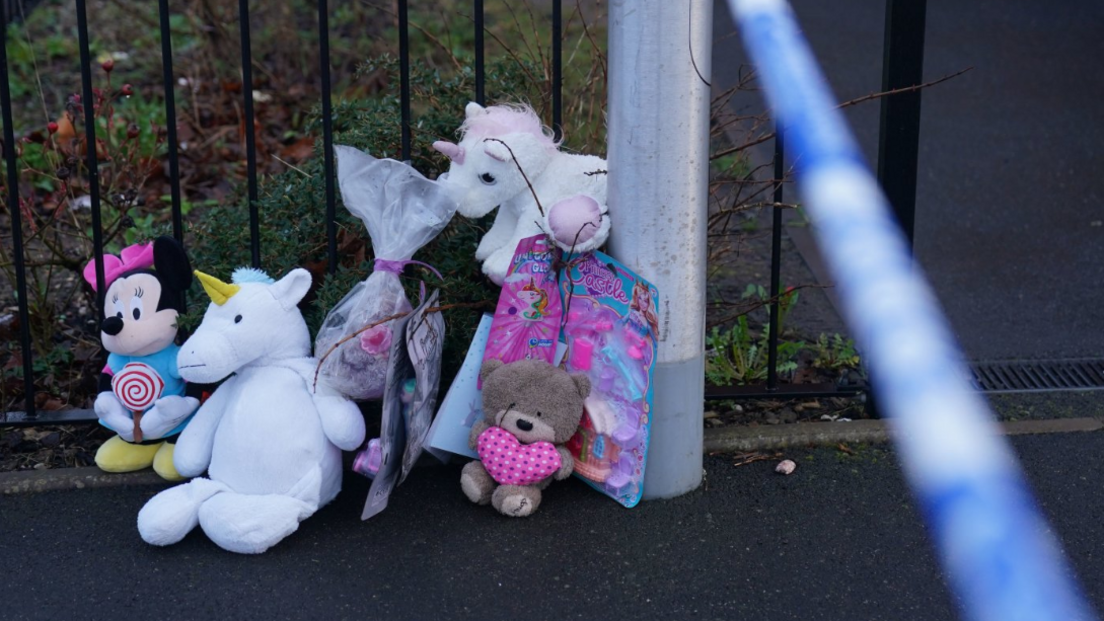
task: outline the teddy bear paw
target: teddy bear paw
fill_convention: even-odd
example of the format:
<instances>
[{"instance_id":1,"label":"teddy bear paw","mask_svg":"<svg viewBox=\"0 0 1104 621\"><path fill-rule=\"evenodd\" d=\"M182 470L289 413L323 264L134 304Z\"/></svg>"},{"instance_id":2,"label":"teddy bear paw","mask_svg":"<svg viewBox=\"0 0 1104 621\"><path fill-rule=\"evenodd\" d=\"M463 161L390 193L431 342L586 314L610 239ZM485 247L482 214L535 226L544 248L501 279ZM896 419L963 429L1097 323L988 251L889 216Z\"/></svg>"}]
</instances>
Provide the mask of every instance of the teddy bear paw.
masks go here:
<instances>
[{"instance_id":1,"label":"teddy bear paw","mask_svg":"<svg viewBox=\"0 0 1104 621\"><path fill-rule=\"evenodd\" d=\"M475 504L484 505L490 504L495 487L495 483L480 462L471 462L462 469L461 486L466 497Z\"/></svg>"},{"instance_id":2,"label":"teddy bear paw","mask_svg":"<svg viewBox=\"0 0 1104 621\"><path fill-rule=\"evenodd\" d=\"M533 514L540 505L541 497L540 490L532 487L510 486L501 486L495 490L492 499L492 504L501 514L511 517L526 517Z\"/></svg>"}]
</instances>

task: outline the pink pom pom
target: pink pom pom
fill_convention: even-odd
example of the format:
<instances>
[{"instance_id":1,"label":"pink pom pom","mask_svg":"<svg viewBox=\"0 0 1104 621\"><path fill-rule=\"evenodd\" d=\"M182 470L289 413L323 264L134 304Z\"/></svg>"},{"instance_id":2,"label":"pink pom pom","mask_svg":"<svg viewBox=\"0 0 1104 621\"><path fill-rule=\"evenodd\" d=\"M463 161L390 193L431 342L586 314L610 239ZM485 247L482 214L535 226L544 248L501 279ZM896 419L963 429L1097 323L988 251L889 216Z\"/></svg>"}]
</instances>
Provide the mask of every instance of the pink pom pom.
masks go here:
<instances>
[{"instance_id":1,"label":"pink pom pom","mask_svg":"<svg viewBox=\"0 0 1104 621\"><path fill-rule=\"evenodd\" d=\"M560 201L553 205L549 210L548 220L552 235L562 246L570 248L572 245L581 244L593 238L601 228L601 212L599 204L591 197L584 195L577 196Z\"/></svg>"}]
</instances>

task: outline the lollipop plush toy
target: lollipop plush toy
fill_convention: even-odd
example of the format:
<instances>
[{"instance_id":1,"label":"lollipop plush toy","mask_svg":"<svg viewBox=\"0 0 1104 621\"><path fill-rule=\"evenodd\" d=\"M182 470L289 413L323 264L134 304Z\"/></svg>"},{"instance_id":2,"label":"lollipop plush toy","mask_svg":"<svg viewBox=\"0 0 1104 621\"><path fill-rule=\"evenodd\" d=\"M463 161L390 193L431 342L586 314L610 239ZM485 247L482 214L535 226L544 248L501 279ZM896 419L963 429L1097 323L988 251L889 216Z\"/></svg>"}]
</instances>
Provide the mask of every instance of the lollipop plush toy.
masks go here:
<instances>
[{"instance_id":1,"label":"lollipop plush toy","mask_svg":"<svg viewBox=\"0 0 1104 621\"><path fill-rule=\"evenodd\" d=\"M101 424L117 434L101 446L95 457L98 466L106 472L129 472L152 466L163 478L174 481L182 479L174 467L172 458L175 440L199 405L198 399L185 395L185 383L177 370L177 316L184 308L183 293L191 286L192 276L190 264L182 247L173 238L161 237L151 244L134 245L123 249L120 256L104 256L105 283L108 287L104 295L104 320L101 325L101 341L109 356L100 379L100 392L93 406ZM95 262L90 262L84 269L84 278L96 289Z\"/></svg>"}]
</instances>

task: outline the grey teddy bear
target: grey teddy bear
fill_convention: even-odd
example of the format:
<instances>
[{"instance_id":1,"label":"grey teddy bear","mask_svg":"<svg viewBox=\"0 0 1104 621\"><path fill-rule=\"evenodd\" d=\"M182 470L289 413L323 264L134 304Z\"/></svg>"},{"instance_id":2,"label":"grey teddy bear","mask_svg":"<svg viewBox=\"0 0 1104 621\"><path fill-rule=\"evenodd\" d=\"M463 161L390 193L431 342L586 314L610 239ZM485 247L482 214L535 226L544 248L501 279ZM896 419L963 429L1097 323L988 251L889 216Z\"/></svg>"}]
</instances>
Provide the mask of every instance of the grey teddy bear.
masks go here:
<instances>
[{"instance_id":1,"label":"grey teddy bear","mask_svg":"<svg viewBox=\"0 0 1104 621\"><path fill-rule=\"evenodd\" d=\"M552 481L566 479L574 471L574 458L563 445L574 435L584 412L584 401L590 392L590 382L584 375L575 375L542 361L526 360L505 364L496 359L484 362L481 373L484 419L473 425L469 439L470 446L479 453L483 461L472 461L462 469L461 486L466 496L473 502L481 505L490 504L504 516L525 517L535 512L541 503L542 492Z\"/></svg>"}]
</instances>

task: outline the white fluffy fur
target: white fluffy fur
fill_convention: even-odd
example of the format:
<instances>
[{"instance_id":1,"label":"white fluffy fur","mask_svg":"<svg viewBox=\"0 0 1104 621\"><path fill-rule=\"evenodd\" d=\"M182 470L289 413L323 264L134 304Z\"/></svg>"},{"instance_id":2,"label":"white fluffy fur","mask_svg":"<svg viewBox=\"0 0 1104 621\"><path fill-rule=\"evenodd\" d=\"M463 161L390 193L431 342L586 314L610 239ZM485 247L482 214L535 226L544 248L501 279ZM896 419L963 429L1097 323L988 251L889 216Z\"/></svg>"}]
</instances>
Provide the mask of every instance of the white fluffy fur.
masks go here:
<instances>
[{"instance_id":1,"label":"white fluffy fur","mask_svg":"<svg viewBox=\"0 0 1104 621\"><path fill-rule=\"evenodd\" d=\"M296 305L310 286L310 274L299 268L273 284L254 281L241 282L241 289L221 306L211 303L199 328L182 347L177 361L183 378L195 382L214 382L232 374L202 406L177 442L173 463L182 476L197 477L207 470L207 476L156 494L138 514L138 528L144 540L153 545L168 545L178 541L197 525L220 547L238 553L261 553L296 530L299 523L334 498L342 486L341 449L353 450L364 441L364 420L355 405L337 395L311 391L316 360L311 356L308 330Z\"/></svg>"},{"instance_id":2,"label":"white fluffy fur","mask_svg":"<svg viewBox=\"0 0 1104 621\"><path fill-rule=\"evenodd\" d=\"M483 262L483 271L495 282L501 285L520 239L544 233L551 236L564 250L588 251L601 246L608 237L610 226L606 203L606 161L595 156L570 154L559 151L548 137L539 131L539 121L527 122L536 116L529 108L496 106L486 108L470 102L466 108L465 133L459 145L439 142L433 145L452 160L449 172L438 179L459 203L459 214L473 218L482 217L498 206L499 210L494 223L476 249L476 259ZM503 133L475 131L482 126L505 128ZM480 123L481 116L495 116L495 122ZM485 174L491 175L495 182L489 185L481 178ZM577 236L582 222L594 222ZM532 191L519 170L518 164L528 178ZM544 215L533 198L534 192L539 199ZM521 115L516 121L510 122L509 115ZM555 214L566 210L571 215Z\"/></svg>"}]
</instances>

